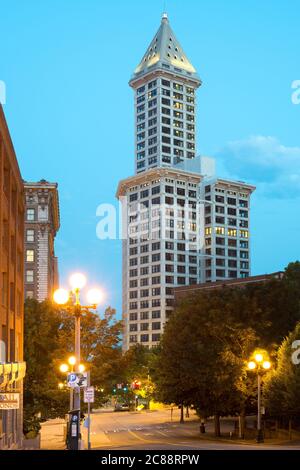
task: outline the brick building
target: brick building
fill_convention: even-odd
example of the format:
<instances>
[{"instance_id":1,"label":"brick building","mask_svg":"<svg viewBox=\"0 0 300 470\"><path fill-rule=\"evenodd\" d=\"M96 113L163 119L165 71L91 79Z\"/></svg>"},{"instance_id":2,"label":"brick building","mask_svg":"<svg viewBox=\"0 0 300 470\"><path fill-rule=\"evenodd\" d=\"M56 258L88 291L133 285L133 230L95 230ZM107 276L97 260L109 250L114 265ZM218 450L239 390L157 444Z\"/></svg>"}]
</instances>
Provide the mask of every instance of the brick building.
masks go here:
<instances>
[{"instance_id":1,"label":"brick building","mask_svg":"<svg viewBox=\"0 0 300 470\"><path fill-rule=\"evenodd\" d=\"M0 105L0 266L1 270L0 287L0 449L17 448L22 445L22 419L23 385L22 380L25 374L25 364L23 360L23 303L24 281L24 201L23 184L17 160L3 111ZM4 399L12 396L4 394L13 392L19 400L19 409L7 409L13 405L5 403Z\"/></svg>"}]
</instances>

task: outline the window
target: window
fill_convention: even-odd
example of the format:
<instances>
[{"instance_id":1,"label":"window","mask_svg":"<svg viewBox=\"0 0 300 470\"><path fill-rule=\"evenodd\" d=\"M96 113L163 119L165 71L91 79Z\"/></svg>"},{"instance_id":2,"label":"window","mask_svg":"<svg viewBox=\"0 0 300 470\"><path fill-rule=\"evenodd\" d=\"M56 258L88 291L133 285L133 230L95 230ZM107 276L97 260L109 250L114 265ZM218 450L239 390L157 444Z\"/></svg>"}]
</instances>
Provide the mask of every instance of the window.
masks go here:
<instances>
[{"instance_id":1,"label":"window","mask_svg":"<svg viewBox=\"0 0 300 470\"><path fill-rule=\"evenodd\" d=\"M149 327L149 323L142 323L140 326L140 330L143 331L148 331Z\"/></svg>"},{"instance_id":2,"label":"window","mask_svg":"<svg viewBox=\"0 0 300 470\"><path fill-rule=\"evenodd\" d=\"M140 316L141 320L148 320L149 316L149 312L141 312Z\"/></svg>"},{"instance_id":3,"label":"window","mask_svg":"<svg viewBox=\"0 0 300 470\"><path fill-rule=\"evenodd\" d=\"M32 270L27 270L26 273L26 282L29 283L33 283L34 281L34 271Z\"/></svg>"},{"instance_id":4,"label":"window","mask_svg":"<svg viewBox=\"0 0 300 470\"><path fill-rule=\"evenodd\" d=\"M31 208L29 209L27 209L27 221L34 221L35 219L35 209Z\"/></svg>"},{"instance_id":5,"label":"window","mask_svg":"<svg viewBox=\"0 0 300 470\"><path fill-rule=\"evenodd\" d=\"M223 270L217 269L216 272L216 276L219 277L225 277L225 270Z\"/></svg>"},{"instance_id":6,"label":"window","mask_svg":"<svg viewBox=\"0 0 300 470\"><path fill-rule=\"evenodd\" d=\"M26 234L26 241L29 242L34 242L35 240L35 231L32 229L27 229Z\"/></svg>"},{"instance_id":7,"label":"window","mask_svg":"<svg viewBox=\"0 0 300 470\"><path fill-rule=\"evenodd\" d=\"M153 322L152 325L152 330L160 330L161 328L161 323L159 322Z\"/></svg>"},{"instance_id":8,"label":"window","mask_svg":"<svg viewBox=\"0 0 300 470\"><path fill-rule=\"evenodd\" d=\"M152 334L152 340L153 342L157 342L160 341L160 334Z\"/></svg>"},{"instance_id":9,"label":"window","mask_svg":"<svg viewBox=\"0 0 300 470\"><path fill-rule=\"evenodd\" d=\"M248 201L240 200L239 199L239 203L240 207L247 208L248 206Z\"/></svg>"},{"instance_id":10,"label":"window","mask_svg":"<svg viewBox=\"0 0 300 470\"><path fill-rule=\"evenodd\" d=\"M34 250L28 249L26 251L26 262L34 262Z\"/></svg>"},{"instance_id":11,"label":"window","mask_svg":"<svg viewBox=\"0 0 300 470\"><path fill-rule=\"evenodd\" d=\"M136 310L137 308L137 302L130 302L129 305L129 309L132 310Z\"/></svg>"},{"instance_id":12,"label":"window","mask_svg":"<svg viewBox=\"0 0 300 470\"><path fill-rule=\"evenodd\" d=\"M249 234L247 230L240 230L240 237L244 238L248 238Z\"/></svg>"},{"instance_id":13,"label":"window","mask_svg":"<svg viewBox=\"0 0 300 470\"><path fill-rule=\"evenodd\" d=\"M130 335L129 340L130 343L136 343L137 341L137 335Z\"/></svg>"},{"instance_id":14,"label":"window","mask_svg":"<svg viewBox=\"0 0 300 470\"><path fill-rule=\"evenodd\" d=\"M138 324L131 324L129 328L130 332L136 332L138 330L137 325Z\"/></svg>"},{"instance_id":15,"label":"window","mask_svg":"<svg viewBox=\"0 0 300 470\"><path fill-rule=\"evenodd\" d=\"M34 297L34 292L32 290L28 290L27 292L26 290L26 299L33 299Z\"/></svg>"},{"instance_id":16,"label":"window","mask_svg":"<svg viewBox=\"0 0 300 470\"><path fill-rule=\"evenodd\" d=\"M173 87L174 89L179 91L183 91L183 85L174 82L173 85Z\"/></svg>"},{"instance_id":17,"label":"window","mask_svg":"<svg viewBox=\"0 0 300 470\"><path fill-rule=\"evenodd\" d=\"M152 277L152 285L159 284L160 284L160 276L156 276Z\"/></svg>"},{"instance_id":18,"label":"window","mask_svg":"<svg viewBox=\"0 0 300 470\"><path fill-rule=\"evenodd\" d=\"M153 288L152 291L152 296L156 296L160 295L160 291L161 292L160 288Z\"/></svg>"},{"instance_id":19,"label":"window","mask_svg":"<svg viewBox=\"0 0 300 470\"><path fill-rule=\"evenodd\" d=\"M228 204L232 205L236 205L236 199L228 197L227 200Z\"/></svg>"},{"instance_id":20,"label":"window","mask_svg":"<svg viewBox=\"0 0 300 470\"><path fill-rule=\"evenodd\" d=\"M174 244L175 243L171 242L166 241L165 244L165 248L169 250L173 250L174 248Z\"/></svg>"},{"instance_id":21,"label":"window","mask_svg":"<svg viewBox=\"0 0 300 470\"><path fill-rule=\"evenodd\" d=\"M161 317L161 315L160 311L153 311L152 314L152 319L157 319Z\"/></svg>"},{"instance_id":22,"label":"window","mask_svg":"<svg viewBox=\"0 0 300 470\"><path fill-rule=\"evenodd\" d=\"M138 195L136 192L135 194L131 194L129 198L130 200L130 202L136 201L138 199Z\"/></svg>"}]
</instances>

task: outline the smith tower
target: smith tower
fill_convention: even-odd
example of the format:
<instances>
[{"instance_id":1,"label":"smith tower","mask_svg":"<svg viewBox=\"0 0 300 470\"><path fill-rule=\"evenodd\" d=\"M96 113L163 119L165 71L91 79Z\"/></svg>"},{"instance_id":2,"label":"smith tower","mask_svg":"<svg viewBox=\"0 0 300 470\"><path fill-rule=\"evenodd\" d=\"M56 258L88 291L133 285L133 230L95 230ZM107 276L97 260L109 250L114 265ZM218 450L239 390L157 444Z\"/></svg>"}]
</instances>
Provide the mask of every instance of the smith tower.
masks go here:
<instances>
[{"instance_id":1,"label":"smith tower","mask_svg":"<svg viewBox=\"0 0 300 470\"><path fill-rule=\"evenodd\" d=\"M159 342L166 322L172 313L174 306L174 287L248 276L250 272L249 227L250 197L254 187L243 183L216 178L206 159L196 155L196 90L202 84L199 76L173 33L166 14L164 14L159 28L129 83L135 93L135 175L119 182L117 196L122 202L123 237L122 280L123 350L138 342L150 348Z\"/></svg>"},{"instance_id":2,"label":"smith tower","mask_svg":"<svg viewBox=\"0 0 300 470\"><path fill-rule=\"evenodd\" d=\"M195 91L202 84L195 70L175 36L170 26L167 15L163 14L160 27L135 71L129 85L135 90L136 158L135 168L137 173L156 167L167 167L175 165L187 159L192 159L196 156L195 118L196 96Z\"/></svg>"}]
</instances>

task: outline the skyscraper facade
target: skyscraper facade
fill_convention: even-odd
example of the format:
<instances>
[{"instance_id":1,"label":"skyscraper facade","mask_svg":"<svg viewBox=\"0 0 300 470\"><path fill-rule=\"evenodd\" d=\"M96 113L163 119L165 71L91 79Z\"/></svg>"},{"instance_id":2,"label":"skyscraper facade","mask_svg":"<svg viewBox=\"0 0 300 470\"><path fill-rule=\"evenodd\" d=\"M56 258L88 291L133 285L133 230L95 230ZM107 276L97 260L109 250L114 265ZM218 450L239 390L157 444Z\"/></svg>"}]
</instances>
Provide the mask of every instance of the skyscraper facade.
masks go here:
<instances>
[{"instance_id":1,"label":"skyscraper facade","mask_svg":"<svg viewBox=\"0 0 300 470\"><path fill-rule=\"evenodd\" d=\"M208 159L197 156L196 139L196 90L202 84L199 76L172 31L167 15L164 13L159 29L129 82L135 94L135 175L120 182L117 195L123 206L122 212L124 233L123 238L123 347L125 351L133 344L140 343L150 347L159 343L165 323L173 312L174 287L248 276L250 272L249 231L250 196L255 188L248 184L217 178L208 163Z\"/></svg>"}]
</instances>

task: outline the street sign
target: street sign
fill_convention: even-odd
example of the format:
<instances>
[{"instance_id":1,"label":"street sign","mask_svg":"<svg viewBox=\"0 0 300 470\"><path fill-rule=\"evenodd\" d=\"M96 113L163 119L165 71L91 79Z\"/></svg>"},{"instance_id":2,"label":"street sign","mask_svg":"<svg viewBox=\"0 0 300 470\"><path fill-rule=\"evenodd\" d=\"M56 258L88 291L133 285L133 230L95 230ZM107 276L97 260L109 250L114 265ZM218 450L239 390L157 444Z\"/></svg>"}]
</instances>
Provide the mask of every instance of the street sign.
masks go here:
<instances>
[{"instance_id":1,"label":"street sign","mask_svg":"<svg viewBox=\"0 0 300 470\"><path fill-rule=\"evenodd\" d=\"M0 393L0 408L1 410L18 409L20 408L19 397L20 399L20 394L18 393Z\"/></svg>"},{"instance_id":2,"label":"street sign","mask_svg":"<svg viewBox=\"0 0 300 470\"><path fill-rule=\"evenodd\" d=\"M87 376L88 376L87 372L83 373L69 373L67 379L68 386L72 388L79 387L87 387Z\"/></svg>"},{"instance_id":3,"label":"street sign","mask_svg":"<svg viewBox=\"0 0 300 470\"><path fill-rule=\"evenodd\" d=\"M92 386L85 388L84 393L84 403L94 403L94 387Z\"/></svg>"}]
</instances>

